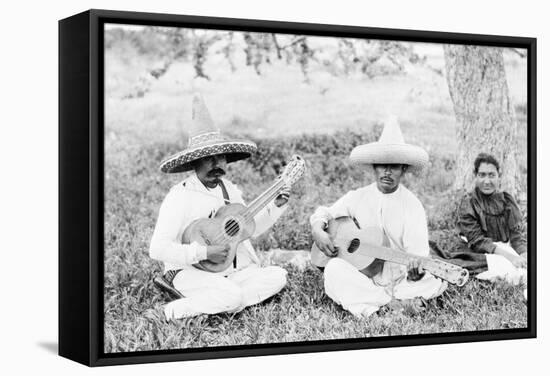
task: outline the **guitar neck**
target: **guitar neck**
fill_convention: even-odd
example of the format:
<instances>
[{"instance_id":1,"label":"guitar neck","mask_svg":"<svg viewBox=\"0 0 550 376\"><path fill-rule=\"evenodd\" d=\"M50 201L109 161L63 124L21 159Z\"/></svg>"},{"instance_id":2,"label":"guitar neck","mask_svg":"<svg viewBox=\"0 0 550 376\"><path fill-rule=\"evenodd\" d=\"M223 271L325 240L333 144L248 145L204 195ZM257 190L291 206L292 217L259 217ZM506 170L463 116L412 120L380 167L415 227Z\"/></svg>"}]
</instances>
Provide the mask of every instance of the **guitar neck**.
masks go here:
<instances>
[{"instance_id":1,"label":"guitar neck","mask_svg":"<svg viewBox=\"0 0 550 376\"><path fill-rule=\"evenodd\" d=\"M299 155L294 155L279 178L264 192L248 205L248 207L244 214L246 218L251 219L257 215L259 211L263 209L266 205L276 198L281 191L285 184L290 186L303 176L305 169L305 162Z\"/></svg>"},{"instance_id":2,"label":"guitar neck","mask_svg":"<svg viewBox=\"0 0 550 376\"><path fill-rule=\"evenodd\" d=\"M262 209L274 199L276 198L285 183L281 180L283 179L279 179L253 201L249 204L247 209L244 214L247 218L252 218L258 214Z\"/></svg>"},{"instance_id":3,"label":"guitar neck","mask_svg":"<svg viewBox=\"0 0 550 376\"><path fill-rule=\"evenodd\" d=\"M367 253L369 256L391 262L403 265L407 265L412 260L420 260L422 268L434 275L461 286L465 284L468 279L468 271L456 265L445 262L441 260L411 254L390 248L371 244L366 241L361 243L366 246L362 248L363 252Z\"/></svg>"},{"instance_id":4,"label":"guitar neck","mask_svg":"<svg viewBox=\"0 0 550 376\"><path fill-rule=\"evenodd\" d=\"M402 251L394 250L395 249L379 246L375 246L369 243L368 250L369 248L368 254L373 257L381 259L387 261L403 265L407 265L413 259L425 259L424 257L408 254Z\"/></svg>"}]
</instances>

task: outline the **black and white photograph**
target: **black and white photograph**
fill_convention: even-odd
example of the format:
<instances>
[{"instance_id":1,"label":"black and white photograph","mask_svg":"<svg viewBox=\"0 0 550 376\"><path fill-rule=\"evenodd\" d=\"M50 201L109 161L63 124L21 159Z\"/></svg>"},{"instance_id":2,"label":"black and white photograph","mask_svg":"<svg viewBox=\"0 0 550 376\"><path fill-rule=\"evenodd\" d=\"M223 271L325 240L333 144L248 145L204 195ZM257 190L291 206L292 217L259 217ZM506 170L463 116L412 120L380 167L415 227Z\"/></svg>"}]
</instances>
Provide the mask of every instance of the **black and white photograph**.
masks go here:
<instances>
[{"instance_id":1,"label":"black and white photograph","mask_svg":"<svg viewBox=\"0 0 550 376\"><path fill-rule=\"evenodd\" d=\"M217 376L358 375L486 376L543 374L550 345L549 304L549 197L550 132L549 87L550 30L543 2L400 0L371 2L255 1L94 0L49 2L27 1L6 3L2 25L2 235L2 356L0 374Z\"/></svg>"},{"instance_id":2,"label":"black and white photograph","mask_svg":"<svg viewBox=\"0 0 550 376\"><path fill-rule=\"evenodd\" d=\"M103 203L103 353L112 354L276 344L311 343L464 333L518 333L529 328L529 266L534 246L528 240L529 196L528 49L475 43L461 44L380 38L327 36L293 33L106 22L103 26Z\"/></svg>"}]
</instances>

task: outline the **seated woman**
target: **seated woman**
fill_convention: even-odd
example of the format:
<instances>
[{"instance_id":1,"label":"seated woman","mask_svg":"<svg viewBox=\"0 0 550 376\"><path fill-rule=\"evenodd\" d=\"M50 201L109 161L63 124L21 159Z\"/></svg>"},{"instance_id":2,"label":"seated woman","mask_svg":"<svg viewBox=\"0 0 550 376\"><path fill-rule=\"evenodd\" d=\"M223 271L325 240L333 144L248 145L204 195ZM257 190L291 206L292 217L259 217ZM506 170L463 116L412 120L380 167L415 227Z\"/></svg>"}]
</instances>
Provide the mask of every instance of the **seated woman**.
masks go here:
<instances>
[{"instance_id":1,"label":"seated woman","mask_svg":"<svg viewBox=\"0 0 550 376\"><path fill-rule=\"evenodd\" d=\"M470 251L479 254L475 258L483 264L479 270L478 279L494 280L501 277L511 283L517 284L525 280L527 264L527 244L525 234L523 230L521 213L513 197L506 192L499 191L500 179L500 167L498 161L491 155L481 152L474 161L475 189L463 198L459 210L457 225L462 239L466 241Z\"/></svg>"}]
</instances>

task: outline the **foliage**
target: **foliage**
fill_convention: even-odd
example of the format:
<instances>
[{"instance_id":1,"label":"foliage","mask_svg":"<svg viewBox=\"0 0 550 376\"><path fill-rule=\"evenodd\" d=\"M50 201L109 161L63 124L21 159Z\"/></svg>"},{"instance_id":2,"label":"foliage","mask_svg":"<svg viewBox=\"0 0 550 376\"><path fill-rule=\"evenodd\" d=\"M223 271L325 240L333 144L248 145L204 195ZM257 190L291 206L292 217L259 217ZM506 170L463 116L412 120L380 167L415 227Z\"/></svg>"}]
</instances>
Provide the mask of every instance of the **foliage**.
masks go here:
<instances>
[{"instance_id":1,"label":"foliage","mask_svg":"<svg viewBox=\"0 0 550 376\"><path fill-rule=\"evenodd\" d=\"M299 66L306 82L310 81L309 74L313 65L321 68L333 75L347 75L358 72L369 78L384 75L404 73L406 66L424 64L426 57L422 57L415 53L411 44L404 42L347 38L326 39L311 36L268 33L241 32L160 27L147 27L140 30L110 29L105 31L105 46L107 52L121 52L126 55L137 55L153 61L143 74L137 92L131 94L128 98L141 97L149 91L152 81L158 79L167 72L171 65L179 61L190 62L195 70L195 76L209 80L206 65L207 61L218 55L223 56L233 72L238 68L239 55L244 55L245 66L252 67L258 75L262 75L262 68L276 60ZM135 53L128 53L130 49L134 49Z\"/></svg>"}]
</instances>

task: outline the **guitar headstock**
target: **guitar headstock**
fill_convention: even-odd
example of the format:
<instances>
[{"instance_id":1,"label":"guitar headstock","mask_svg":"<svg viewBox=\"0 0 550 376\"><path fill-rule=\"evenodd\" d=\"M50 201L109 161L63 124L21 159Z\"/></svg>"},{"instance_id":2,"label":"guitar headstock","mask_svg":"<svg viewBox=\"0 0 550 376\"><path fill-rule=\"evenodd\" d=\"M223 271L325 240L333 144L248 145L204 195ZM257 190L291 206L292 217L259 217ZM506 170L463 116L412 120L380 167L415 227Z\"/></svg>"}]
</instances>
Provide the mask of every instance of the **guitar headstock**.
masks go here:
<instances>
[{"instance_id":1,"label":"guitar headstock","mask_svg":"<svg viewBox=\"0 0 550 376\"><path fill-rule=\"evenodd\" d=\"M426 265L426 269L433 274L450 282L460 287L466 284L469 278L469 274L468 270L457 265L446 262L442 260L430 258L429 261L429 265Z\"/></svg>"},{"instance_id":2,"label":"guitar headstock","mask_svg":"<svg viewBox=\"0 0 550 376\"><path fill-rule=\"evenodd\" d=\"M302 157L298 155L294 155L289 162L285 167L285 169L281 175L281 179L285 181L288 185L292 185L298 181L304 175L306 168L305 162Z\"/></svg>"}]
</instances>

